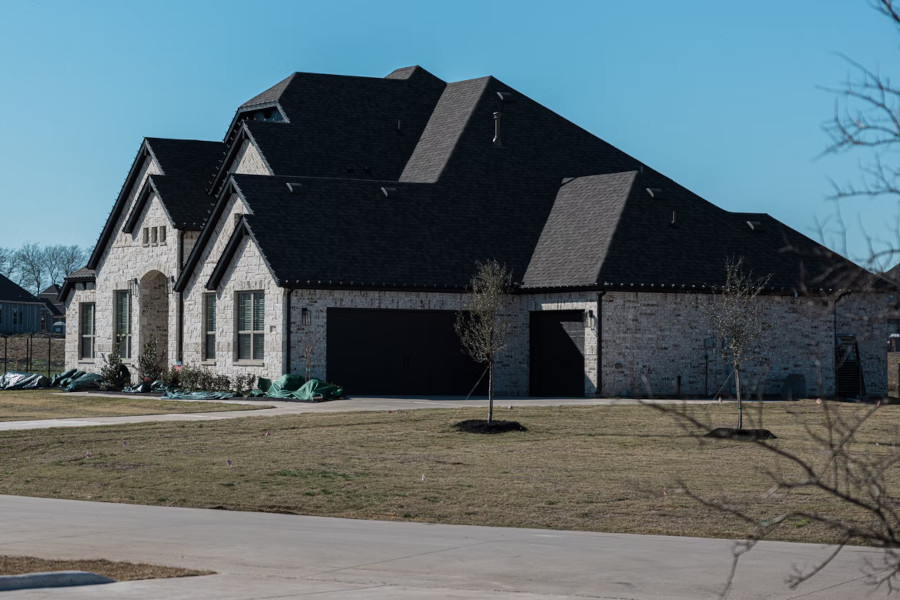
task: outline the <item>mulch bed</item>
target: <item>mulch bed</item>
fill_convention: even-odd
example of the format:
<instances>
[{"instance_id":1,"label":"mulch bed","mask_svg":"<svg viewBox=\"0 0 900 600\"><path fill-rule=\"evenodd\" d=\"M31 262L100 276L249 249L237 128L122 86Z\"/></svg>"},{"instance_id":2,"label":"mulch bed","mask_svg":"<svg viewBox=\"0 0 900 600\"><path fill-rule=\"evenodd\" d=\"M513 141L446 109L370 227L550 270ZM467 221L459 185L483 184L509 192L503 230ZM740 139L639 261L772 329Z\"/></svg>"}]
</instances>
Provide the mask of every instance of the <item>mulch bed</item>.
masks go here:
<instances>
[{"instance_id":1,"label":"mulch bed","mask_svg":"<svg viewBox=\"0 0 900 600\"><path fill-rule=\"evenodd\" d=\"M516 421L496 420L489 421L480 419L471 419L456 423L455 428L461 432L487 434L495 434L513 431L527 431L527 428Z\"/></svg>"},{"instance_id":2,"label":"mulch bed","mask_svg":"<svg viewBox=\"0 0 900 600\"><path fill-rule=\"evenodd\" d=\"M773 433L765 429L745 429L727 428L721 427L711 431L704 436L709 438L730 439L740 441L748 441L778 439Z\"/></svg>"}]
</instances>

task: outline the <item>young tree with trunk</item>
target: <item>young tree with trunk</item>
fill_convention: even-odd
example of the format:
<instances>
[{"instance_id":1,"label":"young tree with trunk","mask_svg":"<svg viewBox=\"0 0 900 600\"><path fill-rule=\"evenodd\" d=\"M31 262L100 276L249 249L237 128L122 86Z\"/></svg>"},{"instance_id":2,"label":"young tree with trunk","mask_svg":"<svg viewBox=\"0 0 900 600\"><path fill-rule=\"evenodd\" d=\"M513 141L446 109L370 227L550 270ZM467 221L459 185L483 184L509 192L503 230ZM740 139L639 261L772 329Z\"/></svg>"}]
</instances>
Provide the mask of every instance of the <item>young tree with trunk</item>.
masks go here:
<instances>
[{"instance_id":1,"label":"young tree with trunk","mask_svg":"<svg viewBox=\"0 0 900 600\"><path fill-rule=\"evenodd\" d=\"M489 408L488 423L493 422L494 376L495 357L505 346L510 324L500 314L511 285L511 273L494 259L477 265L477 270L470 282L471 294L464 310L457 314L455 329L466 352L478 363L485 365L489 377L488 386Z\"/></svg>"},{"instance_id":2,"label":"young tree with trunk","mask_svg":"<svg viewBox=\"0 0 900 600\"><path fill-rule=\"evenodd\" d=\"M743 257L726 261L726 280L724 286L716 293L712 304L707 310L707 316L713 328L723 341L725 353L733 368L738 406L738 430L743 429L743 414L741 382L740 378L742 366L758 352L758 339L767 327L764 308L757 298L768 283L771 275L755 278L743 270Z\"/></svg>"},{"instance_id":3,"label":"young tree with trunk","mask_svg":"<svg viewBox=\"0 0 900 600\"><path fill-rule=\"evenodd\" d=\"M764 496L784 495L779 514L761 520L758 515L740 511L725 499L714 499L684 483L685 494L746 524L750 530L747 541L736 546L731 572L721 596L727 596L740 558L759 541L772 536L779 530L810 523L827 529L837 542L824 560L795 571L787 580L793 588L819 573L849 544L863 544L883 550L880 560L871 559L864 575L876 586L886 586L891 593L900 588L900 506L896 494L896 475L900 462L900 443L895 432L886 431L880 415L885 409L881 403L865 406L849 406L819 398L813 403L819 418L809 418L798 412L817 451L812 454L799 452L782 443L755 439L751 443L781 460L776 468L765 471L772 484ZM848 59L857 75L844 85L830 90L837 96L834 115L824 128L832 140L825 153L852 151L862 155L862 182L834 186L833 200L888 196L900 199L900 169L897 165L897 152L900 148L900 87L894 86L886 76ZM674 416L692 433L709 432L712 426L685 407L653 406ZM891 0L869 0L869 4L892 23L900 34L900 5ZM893 263L900 254L900 244L869 256L869 264ZM830 510L812 511L802 498L807 494L823 495L830 500ZM895 290L900 291L900 281L894 281ZM897 302L887 310L899 310Z\"/></svg>"}]
</instances>

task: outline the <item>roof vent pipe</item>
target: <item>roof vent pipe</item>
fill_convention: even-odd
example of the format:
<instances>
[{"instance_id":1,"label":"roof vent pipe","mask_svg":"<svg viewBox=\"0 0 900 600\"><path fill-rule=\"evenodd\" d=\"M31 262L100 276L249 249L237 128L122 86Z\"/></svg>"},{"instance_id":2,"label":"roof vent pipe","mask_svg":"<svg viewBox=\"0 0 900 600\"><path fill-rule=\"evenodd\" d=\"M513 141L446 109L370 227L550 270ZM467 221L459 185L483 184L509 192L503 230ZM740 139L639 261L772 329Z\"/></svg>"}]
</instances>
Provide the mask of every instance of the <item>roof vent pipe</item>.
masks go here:
<instances>
[{"instance_id":1,"label":"roof vent pipe","mask_svg":"<svg viewBox=\"0 0 900 600\"><path fill-rule=\"evenodd\" d=\"M397 197L399 194L397 187L381 187L380 190L384 197L388 198L393 197Z\"/></svg>"},{"instance_id":2,"label":"roof vent pipe","mask_svg":"<svg viewBox=\"0 0 900 600\"><path fill-rule=\"evenodd\" d=\"M498 91L496 94L501 102L512 102L512 93L507 91Z\"/></svg>"},{"instance_id":3,"label":"roof vent pipe","mask_svg":"<svg viewBox=\"0 0 900 600\"><path fill-rule=\"evenodd\" d=\"M659 188L653 188L647 187L646 191L650 197L651 198L659 198L661 194L661 189Z\"/></svg>"},{"instance_id":4,"label":"roof vent pipe","mask_svg":"<svg viewBox=\"0 0 900 600\"><path fill-rule=\"evenodd\" d=\"M494 126L494 136L492 141L495 146L501 147L502 145L499 134L500 120L502 116L502 112L493 112Z\"/></svg>"}]
</instances>

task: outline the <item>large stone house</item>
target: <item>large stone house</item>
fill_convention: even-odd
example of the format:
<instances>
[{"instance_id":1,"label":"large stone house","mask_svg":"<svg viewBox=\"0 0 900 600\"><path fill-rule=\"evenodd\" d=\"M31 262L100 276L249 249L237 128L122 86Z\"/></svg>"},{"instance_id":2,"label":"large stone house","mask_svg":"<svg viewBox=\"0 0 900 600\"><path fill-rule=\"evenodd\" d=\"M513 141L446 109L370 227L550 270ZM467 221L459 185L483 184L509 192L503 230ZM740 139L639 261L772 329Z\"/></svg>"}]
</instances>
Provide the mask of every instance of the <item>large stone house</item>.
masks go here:
<instances>
[{"instance_id":1,"label":"large stone house","mask_svg":"<svg viewBox=\"0 0 900 600\"><path fill-rule=\"evenodd\" d=\"M843 351L851 346L858 356L857 368L870 395L886 393L884 326L876 318L885 297L863 293L862 269L767 215L726 212L492 77L447 83L417 66L396 70L383 79L296 73L238 107L222 142L145 138L86 267L68 276L62 293L69 317L66 357L68 366L94 371L117 339L124 361L133 363L149 336L157 338L170 364L204 365L217 372L275 377L285 372L304 373L308 356L313 376L342 384L350 394L466 394L484 372L462 353L452 325L478 261L495 259L511 269L515 287L504 316L511 321L511 338L496 367L497 393L512 395L709 395L727 381L729 371L702 309L712 301L711 289L724 281L726 259L742 256L748 270L772 276L764 298L771 327L746 380L765 393L778 393L788 375L803 376L812 393L835 394Z\"/></svg>"}]
</instances>

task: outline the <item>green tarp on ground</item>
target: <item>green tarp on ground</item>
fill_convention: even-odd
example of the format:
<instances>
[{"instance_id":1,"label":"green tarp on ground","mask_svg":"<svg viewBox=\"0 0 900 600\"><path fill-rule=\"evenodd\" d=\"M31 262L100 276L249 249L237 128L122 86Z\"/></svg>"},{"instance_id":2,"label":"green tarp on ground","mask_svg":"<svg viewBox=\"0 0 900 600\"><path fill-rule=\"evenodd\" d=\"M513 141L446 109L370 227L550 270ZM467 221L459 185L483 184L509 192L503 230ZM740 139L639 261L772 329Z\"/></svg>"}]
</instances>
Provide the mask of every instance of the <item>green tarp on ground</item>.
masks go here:
<instances>
[{"instance_id":1,"label":"green tarp on ground","mask_svg":"<svg viewBox=\"0 0 900 600\"><path fill-rule=\"evenodd\" d=\"M82 373L81 375L73 378L71 380L63 389L70 392L88 390L96 390L100 388L100 382L103 380L99 374L89 373Z\"/></svg>"},{"instance_id":2,"label":"green tarp on ground","mask_svg":"<svg viewBox=\"0 0 900 600\"><path fill-rule=\"evenodd\" d=\"M264 378L258 378L258 388L250 392L250 397L263 397L290 400L296 400L310 402L316 402L337 399L343 396L343 389L333 385L325 383L313 378L306 382L302 376L287 374L274 381Z\"/></svg>"},{"instance_id":3,"label":"green tarp on ground","mask_svg":"<svg viewBox=\"0 0 900 600\"><path fill-rule=\"evenodd\" d=\"M10 390L33 389L46 387L50 387L50 380L43 376L38 374L12 371L0 375L0 390Z\"/></svg>"},{"instance_id":4,"label":"green tarp on ground","mask_svg":"<svg viewBox=\"0 0 900 600\"><path fill-rule=\"evenodd\" d=\"M51 387L66 387L72 380L85 374L85 372L76 369L73 369L54 375L51 381Z\"/></svg>"}]
</instances>

